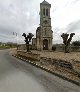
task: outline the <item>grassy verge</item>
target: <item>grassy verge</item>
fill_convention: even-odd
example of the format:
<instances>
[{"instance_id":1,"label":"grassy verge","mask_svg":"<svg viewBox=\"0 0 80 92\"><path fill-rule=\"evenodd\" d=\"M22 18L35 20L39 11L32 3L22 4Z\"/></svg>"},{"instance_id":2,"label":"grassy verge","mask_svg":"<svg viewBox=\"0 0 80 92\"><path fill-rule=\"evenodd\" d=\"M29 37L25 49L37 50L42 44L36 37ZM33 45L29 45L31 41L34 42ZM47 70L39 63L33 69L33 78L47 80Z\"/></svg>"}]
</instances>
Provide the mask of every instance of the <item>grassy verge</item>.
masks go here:
<instances>
[{"instance_id":1,"label":"grassy verge","mask_svg":"<svg viewBox=\"0 0 80 92\"><path fill-rule=\"evenodd\" d=\"M0 50L7 49L14 48L14 45L13 47L11 46L0 46Z\"/></svg>"}]
</instances>

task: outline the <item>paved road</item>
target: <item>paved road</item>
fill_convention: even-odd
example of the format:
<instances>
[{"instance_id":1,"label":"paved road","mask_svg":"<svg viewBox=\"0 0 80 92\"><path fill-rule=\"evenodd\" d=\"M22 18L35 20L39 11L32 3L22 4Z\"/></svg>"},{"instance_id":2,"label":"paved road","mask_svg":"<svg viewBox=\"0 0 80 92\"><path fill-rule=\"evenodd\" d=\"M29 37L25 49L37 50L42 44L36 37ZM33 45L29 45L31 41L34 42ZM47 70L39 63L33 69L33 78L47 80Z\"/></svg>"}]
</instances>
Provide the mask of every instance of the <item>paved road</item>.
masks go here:
<instances>
[{"instance_id":1,"label":"paved road","mask_svg":"<svg viewBox=\"0 0 80 92\"><path fill-rule=\"evenodd\" d=\"M23 62L22 61L17 59L13 57L9 54L9 50L1 50L0 53L0 92L80 92L80 87L78 86L76 86L76 85L61 79L61 78L58 77L48 73L40 69L36 68L33 66L27 63Z\"/></svg>"}]
</instances>

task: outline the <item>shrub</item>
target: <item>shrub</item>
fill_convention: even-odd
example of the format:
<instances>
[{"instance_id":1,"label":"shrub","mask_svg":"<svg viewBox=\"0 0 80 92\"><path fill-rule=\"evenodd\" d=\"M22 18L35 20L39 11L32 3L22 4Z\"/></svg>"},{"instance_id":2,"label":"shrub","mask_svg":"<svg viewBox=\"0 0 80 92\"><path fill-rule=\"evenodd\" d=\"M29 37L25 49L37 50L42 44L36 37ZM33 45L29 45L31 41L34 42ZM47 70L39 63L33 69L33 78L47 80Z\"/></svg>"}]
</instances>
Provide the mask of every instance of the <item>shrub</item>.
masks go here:
<instances>
[{"instance_id":1,"label":"shrub","mask_svg":"<svg viewBox=\"0 0 80 92\"><path fill-rule=\"evenodd\" d=\"M56 47L52 47L52 50L55 51L56 51Z\"/></svg>"}]
</instances>

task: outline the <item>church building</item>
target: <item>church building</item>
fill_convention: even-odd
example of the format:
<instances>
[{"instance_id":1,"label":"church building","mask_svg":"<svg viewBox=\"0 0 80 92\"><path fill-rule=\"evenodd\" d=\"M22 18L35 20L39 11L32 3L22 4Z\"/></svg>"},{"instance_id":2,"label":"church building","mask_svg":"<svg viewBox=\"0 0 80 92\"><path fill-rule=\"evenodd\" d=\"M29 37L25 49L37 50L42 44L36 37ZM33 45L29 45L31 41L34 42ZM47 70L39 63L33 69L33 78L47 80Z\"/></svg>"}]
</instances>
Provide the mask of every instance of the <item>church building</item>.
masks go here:
<instances>
[{"instance_id":1,"label":"church building","mask_svg":"<svg viewBox=\"0 0 80 92\"><path fill-rule=\"evenodd\" d=\"M37 28L36 33L36 38L33 38L32 45L34 45L35 46L37 50L52 50L52 45L53 33L52 29L51 24L50 12L51 4L50 4L46 1L45 0L41 3L40 4L40 26Z\"/></svg>"}]
</instances>

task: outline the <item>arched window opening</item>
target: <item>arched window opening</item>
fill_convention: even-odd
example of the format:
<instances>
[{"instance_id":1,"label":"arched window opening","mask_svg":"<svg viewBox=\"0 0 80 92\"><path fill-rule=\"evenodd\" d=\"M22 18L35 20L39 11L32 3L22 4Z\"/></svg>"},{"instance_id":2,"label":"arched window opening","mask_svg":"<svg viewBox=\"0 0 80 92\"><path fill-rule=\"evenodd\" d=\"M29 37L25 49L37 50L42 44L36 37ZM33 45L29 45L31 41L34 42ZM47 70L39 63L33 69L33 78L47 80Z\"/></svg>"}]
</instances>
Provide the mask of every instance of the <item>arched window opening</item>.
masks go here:
<instances>
[{"instance_id":1,"label":"arched window opening","mask_svg":"<svg viewBox=\"0 0 80 92\"><path fill-rule=\"evenodd\" d=\"M43 14L45 17L45 7L43 10Z\"/></svg>"},{"instance_id":2,"label":"arched window opening","mask_svg":"<svg viewBox=\"0 0 80 92\"><path fill-rule=\"evenodd\" d=\"M46 16L48 16L48 9L46 9Z\"/></svg>"},{"instance_id":3,"label":"arched window opening","mask_svg":"<svg viewBox=\"0 0 80 92\"><path fill-rule=\"evenodd\" d=\"M46 27L45 29L45 36L46 34Z\"/></svg>"}]
</instances>

